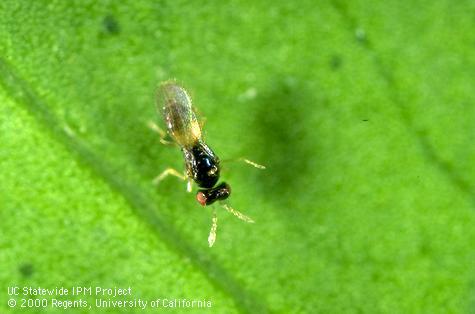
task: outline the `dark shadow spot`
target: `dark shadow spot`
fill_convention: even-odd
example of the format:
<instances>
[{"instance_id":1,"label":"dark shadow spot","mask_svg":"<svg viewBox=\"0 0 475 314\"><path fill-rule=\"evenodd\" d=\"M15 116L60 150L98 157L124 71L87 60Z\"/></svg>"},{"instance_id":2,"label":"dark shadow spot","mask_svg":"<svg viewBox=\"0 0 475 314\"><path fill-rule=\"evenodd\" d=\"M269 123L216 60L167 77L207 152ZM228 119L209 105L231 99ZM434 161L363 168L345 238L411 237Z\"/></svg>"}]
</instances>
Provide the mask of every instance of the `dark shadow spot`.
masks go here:
<instances>
[{"instance_id":1,"label":"dark shadow spot","mask_svg":"<svg viewBox=\"0 0 475 314\"><path fill-rule=\"evenodd\" d=\"M374 270L371 274L371 278L373 282L379 282L382 278L381 273L376 270Z\"/></svg>"},{"instance_id":2,"label":"dark shadow spot","mask_svg":"<svg viewBox=\"0 0 475 314\"><path fill-rule=\"evenodd\" d=\"M115 35L116 35L120 33L120 26L116 19L111 15L106 15L108 16L105 16L102 22L103 31L108 34Z\"/></svg>"},{"instance_id":3,"label":"dark shadow spot","mask_svg":"<svg viewBox=\"0 0 475 314\"><path fill-rule=\"evenodd\" d=\"M419 246L419 251L420 255L425 256L430 256L432 255L432 251L430 243L426 241L423 241Z\"/></svg>"},{"instance_id":4,"label":"dark shadow spot","mask_svg":"<svg viewBox=\"0 0 475 314\"><path fill-rule=\"evenodd\" d=\"M337 55L333 55L330 60L330 65L331 69L336 70L338 70L342 65L342 60L341 56Z\"/></svg>"},{"instance_id":5,"label":"dark shadow spot","mask_svg":"<svg viewBox=\"0 0 475 314\"><path fill-rule=\"evenodd\" d=\"M355 37L358 43L362 44L363 45L368 45L369 43L369 41L366 32L361 28L357 28L355 31Z\"/></svg>"},{"instance_id":6,"label":"dark shadow spot","mask_svg":"<svg viewBox=\"0 0 475 314\"><path fill-rule=\"evenodd\" d=\"M267 197L280 203L284 200L292 201L306 191L301 180L305 177L310 165L314 166L319 160L313 160L311 142L309 132L316 132L316 128L309 126L308 118L312 116L308 111L312 102L308 92L295 81L283 80L274 84L274 88L256 99L259 104L256 113L254 125L257 142L261 148L255 152L260 155L256 159L265 161L266 166L270 175L265 176L262 182L264 193Z\"/></svg>"},{"instance_id":7,"label":"dark shadow spot","mask_svg":"<svg viewBox=\"0 0 475 314\"><path fill-rule=\"evenodd\" d=\"M23 263L25 264L20 265L18 269L22 277L28 278L32 276L34 272L34 268L32 264L28 263Z\"/></svg>"}]
</instances>

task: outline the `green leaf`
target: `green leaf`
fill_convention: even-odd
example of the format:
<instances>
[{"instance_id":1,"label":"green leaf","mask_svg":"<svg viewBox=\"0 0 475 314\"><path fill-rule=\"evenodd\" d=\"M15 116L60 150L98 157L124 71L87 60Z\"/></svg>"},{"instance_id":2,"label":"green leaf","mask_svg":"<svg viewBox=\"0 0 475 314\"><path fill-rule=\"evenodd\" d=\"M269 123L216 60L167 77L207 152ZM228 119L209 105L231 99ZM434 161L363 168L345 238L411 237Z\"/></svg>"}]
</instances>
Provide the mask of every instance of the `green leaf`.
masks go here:
<instances>
[{"instance_id":1,"label":"green leaf","mask_svg":"<svg viewBox=\"0 0 475 314\"><path fill-rule=\"evenodd\" d=\"M401 2L338 1L318 2L235 1L231 3L201 3L174 1L69 2L51 1L21 2L7 0L0 3L0 269L0 312L20 312L21 298L40 300L42 296L8 296L7 287L131 287L132 295L115 298L95 295L59 297L62 301L83 299L93 306L92 312L156 312L149 303L157 299L211 300L213 313L414 312L472 312L474 305L475 181L474 150L475 100L475 40L473 36L475 7L471 1ZM205 139L222 160L244 156L268 167L264 172L239 163L225 163L222 178L234 189L229 204L256 220L255 224L244 223L219 208L218 239L213 249L207 246L212 209L200 207L183 182L170 178L155 187L152 178L168 167L184 169L180 150L160 145L159 138L147 125L149 121L159 122L154 99L158 83L174 77L188 89L200 114L205 117ZM96 298L119 300L147 299L149 308L94 308ZM56 314L65 310L49 305L43 312ZM8 307L8 299L19 301L16 307ZM177 307L175 312L189 312L190 308ZM81 307L72 312L90 312Z\"/></svg>"}]
</instances>

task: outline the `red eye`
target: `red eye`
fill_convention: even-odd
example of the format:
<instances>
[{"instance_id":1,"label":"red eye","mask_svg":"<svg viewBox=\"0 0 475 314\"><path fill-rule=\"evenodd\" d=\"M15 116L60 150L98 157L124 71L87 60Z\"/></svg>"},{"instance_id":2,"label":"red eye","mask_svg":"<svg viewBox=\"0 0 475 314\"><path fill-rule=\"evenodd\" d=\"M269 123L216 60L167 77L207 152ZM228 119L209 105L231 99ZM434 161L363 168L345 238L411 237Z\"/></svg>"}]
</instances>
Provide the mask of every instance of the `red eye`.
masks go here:
<instances>
[{"instance_id":1,"label":"red eye","mask_svg":"<svg viewBox=\"0 0 475 314\"><path fill-rule=\"evenodd\" d=\"M203 192L199 192L196 194L196 198L199 203L203 206L207 205L206 204L207 199L205 194Z\"/></svg>"}]
</instances>

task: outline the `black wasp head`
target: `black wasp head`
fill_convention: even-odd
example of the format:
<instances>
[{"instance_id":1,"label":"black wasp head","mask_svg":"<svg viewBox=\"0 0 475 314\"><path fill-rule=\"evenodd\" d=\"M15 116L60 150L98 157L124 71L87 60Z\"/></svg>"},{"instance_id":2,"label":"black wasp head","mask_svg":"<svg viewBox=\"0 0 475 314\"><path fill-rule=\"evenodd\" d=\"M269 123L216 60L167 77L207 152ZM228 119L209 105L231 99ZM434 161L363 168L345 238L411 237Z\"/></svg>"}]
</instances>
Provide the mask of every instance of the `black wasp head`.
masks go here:
<instances>
[{"instance_id":1,"label":"black wasp head","mask_svg":"<svg viewBox=\"0 0 475 314\"><path fill-rule=\"evenodd\" d=\"M195 159L194 172L194 179L199 187L208 189L213 187L219 179L220 173L219 160L207 146L205 144L193 147L193 154Z\"/></svg>"},{"instance_id":2,"label":"black wasp head","mask_svg":"<svg viewBox=\"0 0 475 314\"><path fill-rule=\"evenodd\" d=\"M227 183L223 182L222 183L215 187L216 188L206 189L202 189L197 192L196 196L196 200L203 206L209 205L213 203L218 200L223 200L227 199L230 195L231 193L231 189L230 187Z\"/></svg>"}]
</instances>

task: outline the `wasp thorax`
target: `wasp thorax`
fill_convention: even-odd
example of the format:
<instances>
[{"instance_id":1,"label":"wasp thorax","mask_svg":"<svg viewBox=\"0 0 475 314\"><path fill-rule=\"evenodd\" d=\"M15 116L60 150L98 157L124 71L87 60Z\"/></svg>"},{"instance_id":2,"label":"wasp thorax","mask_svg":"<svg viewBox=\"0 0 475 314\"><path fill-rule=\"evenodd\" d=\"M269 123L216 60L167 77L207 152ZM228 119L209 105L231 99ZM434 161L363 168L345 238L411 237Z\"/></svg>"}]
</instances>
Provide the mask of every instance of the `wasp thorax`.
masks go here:
<instances>
[{"instance_id":1,"label":"wasp thorax","mask_svg":"<svg viewBox=\"0 0 475 314\"><path fill-rule=\"evenodd\" d=\"M197 162L197 168L196 166L197 171L195 180L198 186L205 188L210 188L214 186L217 182L219 178L220 173L219 168L217 164L213 159L206 156L202 156Z\"/></svg>"},{"instance_id":2,"label":"wasp thorax","mask_svg":"<svg viewBox=\"0 0 475 314\"><path fill-rule=\"evenodd\" d=\"M218 159L209 148L203 143L201 143L193 147L192 151L194 162L192 169L193 173L193 178L199 187L204 188L212 188L216 184L219 179L220 174L219 163Z\"/></svg>"}]
</instances>

